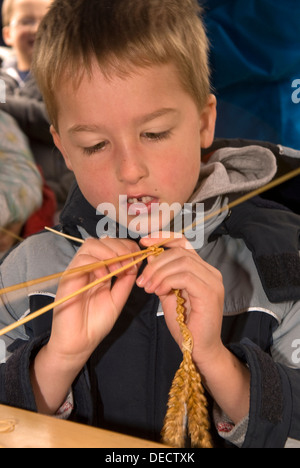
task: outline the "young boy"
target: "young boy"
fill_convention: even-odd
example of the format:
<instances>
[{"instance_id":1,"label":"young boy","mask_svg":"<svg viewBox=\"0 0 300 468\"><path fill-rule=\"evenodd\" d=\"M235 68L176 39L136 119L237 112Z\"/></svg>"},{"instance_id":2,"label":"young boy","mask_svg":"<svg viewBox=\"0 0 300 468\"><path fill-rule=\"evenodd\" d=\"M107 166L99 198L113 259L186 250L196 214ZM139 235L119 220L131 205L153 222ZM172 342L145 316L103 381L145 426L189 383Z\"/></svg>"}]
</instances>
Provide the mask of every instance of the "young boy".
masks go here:
<instances>
[{"instance_id":1,"label":"young boy","mask_svg":"<svg viewBox=\"0 0 300 468\"><path fill-rule=\"evenodd\" d=\"M15 57L8 59L9 63L6 67L6 72L21 86L23 86L30 73L36 34L40 23L49 8L50 0L4 0L2 8L3 34L3 38L7 46L12 47Z\"/></svg>"},{"instance_id":2,"label":"young boy","mask_svg":"<svg viewBox=\"0 0 300 468\"><path fill-rule=\"evenodd\" d=\"M12 116L17 122L22 130L28 138L35 161L42 171L47 184L55 194L59 210L64 206L68 192L73 181L73 176L67 169L58 150L53 143L49 130L49 118L39 89L31 72L31 67L36 36L39 25L49 8L52 0L5 0L2 6L3 28L3 35L5 42L12 50L12 54L5 58L1 64L0 77L5 84L5 102L0 105L1 109Z\"/></svg>"},{"instance_id":3,"label":"young boy","mask_svg":"<svg viewBox=\"0 0 300 468\"><path fill-rule=\"evenodd\" d=\"M268 209L261 201L245 204L236 211L219 211L227 205L229 198L266 184L276 174L276 161L271 151L258 145L242 149L226 148L215 153L206 164L201 164L200 149L212 145L216 115L216 98L210 93L206 38L195 0L56 0L41 25L34 70L51 118L53 138L77 180L61 217L61 230L86 240L82 246L48 232L34 236L10 254L1 267L1 286L126 254L131 255L140 249L155 244L162 235L150 231L153 216L160 231L167 229L154 207L204 203L206 214L212 214L205 223L203 242L194 249L184 236L171 236L162 254L150 258L139 272L134 268L54 309L53 319L48 315L19 328L5 337L6 351L0 371L0 402L66 418L153 439L159 439L167 407L168 393L175 373L182 359L182 338L176 318L176 300L173 290L180 289L185 300L187 324L193 336L193 359L214 406L213 420L218 431L217 446L224 439L239 447L279 447L299 443L300 378L296 352L300 329L299 276L290 273L290 287L286 286L282 259L290 260L299 273L298 237L299 217L278 208ZM0 313L1 323L5 325L53 300L63 297L124 264L120 264L79 275L64 276L58 287L51 284L38 291L28 288L27 297L4 297ZM99 206L114 206L117 229L109 238L103 223ZM139 242L131 232L123 238L125 210L128 231L139 216L143 215L145 236ZM277 261L278 278L266 275Z\"/></svg>"}]
</instances>

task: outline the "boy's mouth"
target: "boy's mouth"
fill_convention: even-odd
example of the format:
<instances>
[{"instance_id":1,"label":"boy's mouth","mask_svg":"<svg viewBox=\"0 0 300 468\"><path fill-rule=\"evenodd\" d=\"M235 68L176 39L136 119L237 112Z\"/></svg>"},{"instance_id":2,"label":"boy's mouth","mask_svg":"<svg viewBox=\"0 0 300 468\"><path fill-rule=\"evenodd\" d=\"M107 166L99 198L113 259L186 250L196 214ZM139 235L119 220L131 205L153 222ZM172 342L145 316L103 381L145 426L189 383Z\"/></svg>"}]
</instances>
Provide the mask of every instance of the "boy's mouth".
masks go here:
<instances>
[{"instance_id":1,"label":"boy's mouth","mask_svg":"<svg viewBox=\"0 0 300 468\"><path fill-rule=\"evenodd\" d=\"M153 199L153 197L149 196L144 196L140 197L128 197L128 203L131 204L143 203L144 204L150 203Z\"/></svg>"},{"instance_id":2,"label":"boy's mouth","mask_svg":"<svg viewBox=\"0 0 300 468\"><path fill-rule=\"evenodd\" d=\"M134 215L144 214L148 214L151 213L151 207L154 203L158 204L158 199L148 195L144 195L140 196L137 196L127 197L127 205L128 213Z\"/></svg>"}]
</instances>

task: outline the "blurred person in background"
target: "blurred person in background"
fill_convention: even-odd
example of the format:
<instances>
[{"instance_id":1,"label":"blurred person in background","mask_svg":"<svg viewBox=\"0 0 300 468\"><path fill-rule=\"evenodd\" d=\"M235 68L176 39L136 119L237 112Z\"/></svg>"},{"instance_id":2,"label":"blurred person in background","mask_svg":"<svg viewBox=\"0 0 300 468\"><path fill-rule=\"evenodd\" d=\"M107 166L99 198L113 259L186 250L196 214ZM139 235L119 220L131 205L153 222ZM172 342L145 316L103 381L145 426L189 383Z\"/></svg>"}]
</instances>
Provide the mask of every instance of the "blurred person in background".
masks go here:
<instances>
[{"instance_id":1,"label":"blurred person in background","mask_svg":"<svg viewBox=\"0 0 300 468\"><path fill-rule=\"evenodd\" d=\"M213 84L218 100L218 117L216 129L216 138L242 138L266 141L300 150L300 105L293 97L297 91L294 87L300 79L300 2L296 0L288 0L281 2L274 0L199 0L199 4L205 7L205 20L208 34L211 44L211 62L213 77Z\"/></svg>"},{"instance_id":2,"label":"blurred person in background","mask_svg":"<svg viewBox=\"0 0 300 468\"><path fill-rule=\"evenodd\" d=\"M10 53L3 59L0 71L0 78L5 82L6 90L6 98L5 103L0 104L0 108L12 116L16 121L29 140L30 147L37 164L41 169L46 182L55 194L59 210L64 204L70 187L73 181L73 176L67 168L59 151L55 147L50 132L50 125L48 115L45 108L42 97L35 80L30 71L36 35L40 22L48 10L52 0L4 0L2 7L3 38L6 44L10 49Z\"/></svg>"},{"instance_id":3,"label":"blurred person in background","mask_svg":"<svg viewBox=\"0 0 300 468\"><path fill-rule=\"evenodd\" d=\"M42 187L43 184L41 175L35 163L26 138L17 125L13 118L0 110L0 254L10 249L23 234L23 228L29 219L42 205L43 198Z\"/></svg>"}]
</instances>

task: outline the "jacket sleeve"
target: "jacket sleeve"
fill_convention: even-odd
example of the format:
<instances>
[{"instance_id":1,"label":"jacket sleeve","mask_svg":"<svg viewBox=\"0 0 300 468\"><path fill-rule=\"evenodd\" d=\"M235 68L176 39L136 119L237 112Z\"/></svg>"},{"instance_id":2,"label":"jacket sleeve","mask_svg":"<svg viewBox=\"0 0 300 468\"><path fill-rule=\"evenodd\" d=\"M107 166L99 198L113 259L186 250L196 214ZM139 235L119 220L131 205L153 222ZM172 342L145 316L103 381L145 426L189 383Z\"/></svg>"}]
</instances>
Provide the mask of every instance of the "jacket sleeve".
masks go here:
<instances>
[{"instance_id":1,"label":"jacket sleeve","mask_svg":"<svg viewBox=\"0 0 300 468\"><path fill-rule=\"evenodd\" d=\"M37 407L30 377L30 369L35 357L43 346L48 342L49 336L49 332L41 337L28 341L16 340L8 349L10 355L5 363L0 364L0 404L15 407L33 412L37 412ZM62 405L57 412L55 416L60 419L70 419L77 422L85 424L93 424L93 406L90 393L90 384L88 374L85 366L75 380L66 401ZM73 403L76 399L76 405Z\"/></svg>"},{"instance_id":2,"label":"jacket sleeve","mask_svg":"<svg viewBox=\"0 0 300 468\"><path fill-rule=\"evenodd\" d=\"M241 343L231 346L231 351L238 357L246 363L251 373L250 408L247 431L244 439L243 448L283 448L286 446L300 447L300 368L292 368L274 361L274 360L269 354L262 351L259 347L249 340L245 338Z\"/></svg>"},{"instance_id":3,"label":"jacket sleeve","mask_svg":"<svg viewBox=\"0 0 300 468\"><path fill-rule=\"evenodd\" d=\"M21 341L14 343L14 348L16 348L8 359L7 362L0 365L0 403L6 405L20 408L22 409L36 412L37 410L34 396L30 380L30 366L35 354L40 350L45 341L40 339L27 342Z\"/></svg>"},{"instance_id":4,"label":"jacket sleeve","mask_svg":"<svg viewBox=\"0 0 300 468\"><path fill-rule=\"evenodd\" d=\"M0 404L16 407L36 412L36 405L30 378L30 367L38 352L47 342L50 336L52 319L51 312L45 314L24 325L18 327L0 338ZM54 236L50 233L46 232L31 236L8 254L2 261L0 268L0 289L6 288L12 285L18 284L51 274L64 271L74 256L76 249L72 243L60 237ZM0 295L0 330L29 314L54 301L57 288L57 281L48 281L48 282L26 287L14 292ZM77 394L83 394L81 401L88 400L89 394L85 375L83 372L83 377L77 379L73 395L78 399ZM76 414L85 415L87 405L82 405L82 410L76 408Z\"/></svg>"}]
</instances>

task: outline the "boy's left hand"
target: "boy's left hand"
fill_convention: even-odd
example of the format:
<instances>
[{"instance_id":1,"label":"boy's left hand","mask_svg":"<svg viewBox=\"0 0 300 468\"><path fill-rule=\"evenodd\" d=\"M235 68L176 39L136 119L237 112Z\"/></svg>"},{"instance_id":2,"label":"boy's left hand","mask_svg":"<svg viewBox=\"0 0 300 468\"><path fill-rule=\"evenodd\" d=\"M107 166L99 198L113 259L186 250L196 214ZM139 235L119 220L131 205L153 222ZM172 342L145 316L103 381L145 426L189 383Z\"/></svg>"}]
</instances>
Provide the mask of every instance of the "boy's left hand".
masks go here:
<instances>
[{"instance_id":1,"label":"boy's left hand","mask_svg":"<svg viewBox=\"0 0 300 468\"><path fill-rule=\"evenodd\" d=\"M186 323L193 337L193 345L192 358L200 373L202 381L216 403L232 421L236 424L246 417L249 411L250 399L250 373L247 367L222 344L221 334L224 300L224 287L221 273L203 260L191 247L185 238L171 240L164 245L169 249L157 257L149 257L148 263L141 276L137 280L137 284L149 293L155 293L161 301L167 325L172 335L181 348L182 338L177 319L175 290L179 289L185 301L186 313ZM161 239L145 239L140 242L146 247L158 243Z\"/></svg>"},{"instance_id":2,"label":"boy's left hand","mask_svg":"<svg viewBox=\"0 0 300 468\"><path fill-rule=\"evenodd\" d=\"M158 257L149 257L147 266L137 281L138 286L143 287L147 293L155 293L160 299L163 309L167 325L172 335L181 348L182 338L177 321L175 289L181 290L185 302L186 314L186 323L193 337L194 343L193 358L199 369L210 362L214 362L220 352L224 349L221 339L221 331L223 315L224 295L224 288L221 273L213 267L201 259L185 238L172 239L164 246L168 248ZM160 239L142 239L141 244L146 247L158 243Z\"/></svg>"}]
</instances>

